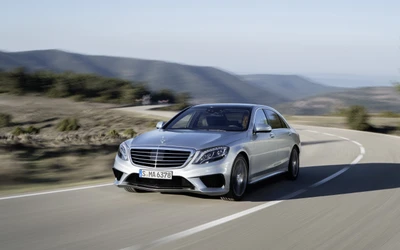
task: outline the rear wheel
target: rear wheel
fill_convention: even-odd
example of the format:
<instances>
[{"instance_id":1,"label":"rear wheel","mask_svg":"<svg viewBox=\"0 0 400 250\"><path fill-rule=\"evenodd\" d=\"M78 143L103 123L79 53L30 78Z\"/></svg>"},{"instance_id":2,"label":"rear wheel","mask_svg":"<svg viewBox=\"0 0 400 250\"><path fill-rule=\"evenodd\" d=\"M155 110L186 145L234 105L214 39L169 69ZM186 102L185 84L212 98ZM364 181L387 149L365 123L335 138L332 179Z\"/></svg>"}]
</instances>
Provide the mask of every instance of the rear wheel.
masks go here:
<instances>
[{"instance_id":1,"label":"rear wheel","mask_svg":"<svg viewBox=\"0 0 400 250\"><path fill-rule=\"evenodd\" d=\"M237 201L238 201L242 199L245 193L247 187L248 179L248 164L245 158L241 155L239 155L235 160L233 165L231 174L229 192L225 195L220 198L224 200Z\"/></svg>"},{"instance_id":2,"label":"rear wheel","mask_svg":"<svg viewBox=\"0 0 400 250\"><path fill-rule=\"evenodd\" d=\"M124 188L127 192L136 193L141 193L146 192L148 191L138 189L131 187L124 187Z\"/></svg>"},{"instance_id":3,"label":"rear wheel","mask_svg":"<svg viewBox=\"0 0 400 250\"><path fill-rule=\"evenodd\" d=\"M289 164L288 168L287 177L292 180L296 180L299 174L300 166L299 154L297 149L295 148L294 148L291 153L291 158L290 156Z\"/></svg>"}]
</instances>

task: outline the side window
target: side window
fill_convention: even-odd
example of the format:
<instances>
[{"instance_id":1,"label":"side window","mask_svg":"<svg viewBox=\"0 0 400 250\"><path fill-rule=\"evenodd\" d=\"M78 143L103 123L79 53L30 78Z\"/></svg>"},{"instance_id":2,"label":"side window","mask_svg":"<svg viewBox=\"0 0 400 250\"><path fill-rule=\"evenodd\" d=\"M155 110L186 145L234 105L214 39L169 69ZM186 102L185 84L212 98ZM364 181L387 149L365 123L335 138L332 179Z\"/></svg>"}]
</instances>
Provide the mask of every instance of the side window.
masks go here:
<instances>
[{"instance_id":1,"label":"side window","mask_svg":"<svg viewBox=\"0 0 400 250\"><path fill-rule=\"evenodd\" d=\"M268 125L268 121L264 113L261 109L260 109L256 111L255 118L255 124L257 124L264 123Z\"/></svg>"},{"instance_id":2,"label":"side window","mask_svg":"<svg viewBox=\"0 0 400 250\"><path fill-rule=\"evenodd\" d=\"M273 129L277 129L287 127L283 125L280 118L279 119L279 115L274 112L270 110L264 110L267 117L269 123Z\"/></svg>"},{"instance_id":3,"label":"side window","mask_svg":"<svg viewBox=\"0 0 400 250\"><path fill-rule=\"evenodd\" d=\"M283 117L279 116L282 126L282 128L290 128L288 126L282 118Z\"/></svg>"}]
</instances>

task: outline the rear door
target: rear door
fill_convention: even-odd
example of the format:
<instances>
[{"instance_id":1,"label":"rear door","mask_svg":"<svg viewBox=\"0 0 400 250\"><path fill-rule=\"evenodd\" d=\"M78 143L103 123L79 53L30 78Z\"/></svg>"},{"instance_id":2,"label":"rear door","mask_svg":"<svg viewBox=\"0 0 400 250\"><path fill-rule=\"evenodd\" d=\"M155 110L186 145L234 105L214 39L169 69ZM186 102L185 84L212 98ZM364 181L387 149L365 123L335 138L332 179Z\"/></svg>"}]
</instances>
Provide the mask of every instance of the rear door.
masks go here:
<instances>
[{"instance_id":1,"label":"rear door","mask_svg":"<svg viewBox=\"0 0 400 250\"><path fill-rule=\"evenodd\" d=\"M287 125L280 117L277 113L273 111L268 109L263 109L267 117L268 121L272 128L272 132L274 136L277 147L277 155L278 161L276 166L286 167L286 163L289 159L290 155L292 138L291 139L291 134L292 134L290 129Z\"/></svg>"}]
</instances>

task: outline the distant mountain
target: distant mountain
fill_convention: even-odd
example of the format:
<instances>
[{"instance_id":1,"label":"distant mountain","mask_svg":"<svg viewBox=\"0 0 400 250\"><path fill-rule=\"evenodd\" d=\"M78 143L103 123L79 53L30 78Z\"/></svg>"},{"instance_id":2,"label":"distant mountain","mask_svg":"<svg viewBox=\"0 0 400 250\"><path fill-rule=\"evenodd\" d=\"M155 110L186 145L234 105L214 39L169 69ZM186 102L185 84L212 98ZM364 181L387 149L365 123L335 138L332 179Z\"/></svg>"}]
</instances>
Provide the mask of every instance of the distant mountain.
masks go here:
<instances>
[{"instance_id":1,"label":"distant mountain","mask_svg":"<svg viewBox=\"0 0 400 250\"><path fill-rule=\"evenodd\" d=\"M361 75L339 74L309 74L307 76L320 83L321 83L333 86L344 87L348 88L363 87L377 87L392 86L392 82L398 82L400 79L400 75Z\"/></svg>"},{"instance_id":2,"label":"distant mountain","mask_svg":"<svg viewBox=\"0 0 400 250\"><path fill-rule=\"evenodd\" d=\"M334 87L313 82L313 81L297 75L283 75L261 74L256 74L254 75L242 75L241 78L251 84L258 87L263 88L268 91L277 95L283 95L287 98L291 100L297 100L302 99L308 97L329 93L342 91L343 88Z\"/></svg>"},{"instance_id":3,"label":"distant mountain","mask_svg":"<svg viewBox=\"0 0 400 250\"><path fill-rule=\"evenodd\" d=\"M400 94L396 91L394 87L366 87L362 88L348 89L347 91L327 94L295 101L294 102L281 104L277 106L278 110L285 114L292 115L325 115L336 111L341 108L347 108L352 105L363 105L371 112L391 111L400 113Z\"/></svg>"},{"instance_id":4,"label":"distant mountain","mask_svg":"<svg viewBox=\"0 0 400 250\"><path fill-rule=\"evenodd\" d=\"M86 55L56 50L42 50L38 51L12 52L0 52L0 69L7 70L22 66L31 71L44 70L48 70L58 72L67 71L71 71L79 73L92 73L110 77L115 77L138 81L146 81L152 90L170 89L177 92L190 92L195 102L236 102L259 103L271 105L290 100L281 95L271 92L266 89L260 88L250 84L236 76L215 68L185 65L181 64L158 61L118 57Z\"/></svg>"}]
</instances>

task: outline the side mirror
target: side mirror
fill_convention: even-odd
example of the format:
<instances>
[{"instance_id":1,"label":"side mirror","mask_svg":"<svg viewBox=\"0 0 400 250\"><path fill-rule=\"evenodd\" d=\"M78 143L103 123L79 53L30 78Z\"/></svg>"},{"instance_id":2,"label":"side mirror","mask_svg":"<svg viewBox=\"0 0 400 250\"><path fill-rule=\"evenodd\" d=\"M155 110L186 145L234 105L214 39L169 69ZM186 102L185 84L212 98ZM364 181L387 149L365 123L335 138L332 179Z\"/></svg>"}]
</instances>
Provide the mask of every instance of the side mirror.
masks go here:
<instances>
[{"instance_id":1,"label":"side mirror","mask_svg":"<svg viewBox=\"0 0 400 250\"><path fill-rule=\"evenodd\" d=\"M272 131L272 127L271 126L264 123L258 123L260 124L256 124L254 128L254 133L268 133Z\"/></svg>"},{"instance_id":2,"label":"side mirror","mask_svg":"<svg viewBox=\"0 0 400 250\"><path fill-rule=\"evenodd\" d=\"M165 124L165 122L163 121L161 121L157 123L156 127L157 129L161 129Z\"/></svg>"}]
</instances>

